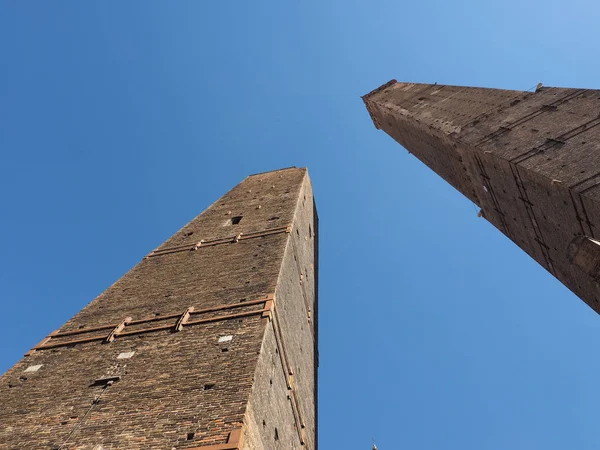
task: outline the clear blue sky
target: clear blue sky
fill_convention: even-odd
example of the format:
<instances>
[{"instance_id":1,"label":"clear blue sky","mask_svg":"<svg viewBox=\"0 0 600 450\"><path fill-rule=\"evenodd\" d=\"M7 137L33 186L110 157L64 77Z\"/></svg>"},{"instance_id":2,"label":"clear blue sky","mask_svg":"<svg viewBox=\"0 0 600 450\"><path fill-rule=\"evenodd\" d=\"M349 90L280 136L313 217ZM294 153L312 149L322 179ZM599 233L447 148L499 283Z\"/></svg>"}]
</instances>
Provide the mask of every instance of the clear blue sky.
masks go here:
<instances>
[{"instance_id":1,"label":"clear blue sky","mask_svg":"<svg viewBox=\"0 0 600 450\"><path fill-rule=\"evenodd\" d=\"M0 232L3 237L0 262L0 372L4 372L38 341L69 318L155 247L248 174L294 165L310 167L321 221L321 310L320 449L366 450L374 436L380 450L414 450L599 449L600 437L598 423L600 318L483 219L477 219L475 207L372 124L359 96L391 79L526 89L537 84L599 88L600 5L591 1L369 1L195 1L167 2L0 2Z\"/></svg>"}]
</instances>

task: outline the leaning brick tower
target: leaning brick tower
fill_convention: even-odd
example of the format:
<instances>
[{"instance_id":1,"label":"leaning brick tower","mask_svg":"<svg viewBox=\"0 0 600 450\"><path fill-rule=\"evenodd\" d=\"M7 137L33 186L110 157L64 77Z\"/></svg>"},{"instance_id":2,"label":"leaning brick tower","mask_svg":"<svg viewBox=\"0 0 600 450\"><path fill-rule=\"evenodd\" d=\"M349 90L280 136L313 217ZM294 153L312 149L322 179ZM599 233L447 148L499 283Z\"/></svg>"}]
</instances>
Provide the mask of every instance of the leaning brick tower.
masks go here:
<instances>
[{"instance_id":1,"label":"leaning brick tower","mask_svg":"<svg viewBox=\"0 0 600 450\"><path fill-rule=\"evenodd\" d=\"M291 168L250 176L160 246L59 329L49 335L0 378L0 449L38 450L165 449L229 450L312 449L317 448L317 252L318 220L307 170Z\"/></svg>"},{"instance_id":2,"label":"leaning brick tower","mask_svg":"<svg viewBox=\"0 0 600 450\"><path fill-rule=\"evenodd\" d=\"M539 85L535 92L397 82L392 80L364 96L363 100L376 128L384 131L440 176L481 208L480 214L520 247L596 311L600 312L600 102L600 90L543 87Z\"/></svg>"}]
</instances>

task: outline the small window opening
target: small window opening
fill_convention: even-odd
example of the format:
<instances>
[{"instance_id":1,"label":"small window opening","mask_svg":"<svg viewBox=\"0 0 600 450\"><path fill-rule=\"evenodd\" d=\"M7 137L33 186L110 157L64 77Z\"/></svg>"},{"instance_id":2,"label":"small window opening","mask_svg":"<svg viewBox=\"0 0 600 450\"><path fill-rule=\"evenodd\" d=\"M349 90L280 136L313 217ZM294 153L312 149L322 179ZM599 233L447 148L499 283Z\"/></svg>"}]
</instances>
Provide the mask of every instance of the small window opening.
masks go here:
<instances>
[{"instance_id":1,"label":"small window opening","mask_svg":"<svg viewBox=\"0 0 600 450\"><path fill-rule=\"evenodd\" d=\"M278 216L274 216L270 218L267 220L270 221L278 220L279 218Z\"/></svg>"},{"instance_id":2,"label":"small window opening","mask_svg":"<svg viewBox=\"0 0 600 450\"><path fill-rule=\"evenodd\" d=\"M277 428L275 428L275 433L274 437L275 441L279 441L279 437Z\"/></svg>"},{"instance_id":3,"label":"small window opening","mask_svg":"<svg viewBox=\"0 0 600 450\"><path fill-rule=\"evenodd\" d=\"M266 422L264 419L262 422L263 428L266 428Z\"/></svg>"},{"instance_id":4,"label":"small window opening","mask_svg":"<svg viewBox=\"0 0 600 450\"><path fill-rule=\"evenodd\" d=\"M240 223L243 217L244 216L236 216L231 218L231 225L236 225Z\"/></svg>"},{"instance_id":5,"label":"small window opening","mask_svg":"<svg viewBox=\"0 0 600 450\"><path fill-rule=\"evenodd\" d=\"M215 385L214 383L209 383L204 385L204 390L209 390L214 389Z\"/></svg>"},{"instance_id":6,"label":"small window opening","mask_svg":"<svg viewBox=\"0 0 600 450\"><path fill-rule=\"evenodd\" d=\"M309 225L309 237L313 238L312 237L312 230L310 224Z\"/></svg>"},{"instance_id":7,"label":"small window opening","mask_svg":"<svg viewBox=\"0 0 600 450\"><path fill-rule=\"evenodd\" d=\"M221 349L221 352L228 352L228 348L226 347L225 347Z\"/></svg>"},{"instance_id":8,"label":"small window opening","mask_svg":"<svg viewBox=\"0 0 600 450\"><path fill-rule=\"evenodd\" d=\"M187 440L193 440L195 436L195 433L193 432L189 432L191 433L187 433Z\"/></svg>"}]
</instances>

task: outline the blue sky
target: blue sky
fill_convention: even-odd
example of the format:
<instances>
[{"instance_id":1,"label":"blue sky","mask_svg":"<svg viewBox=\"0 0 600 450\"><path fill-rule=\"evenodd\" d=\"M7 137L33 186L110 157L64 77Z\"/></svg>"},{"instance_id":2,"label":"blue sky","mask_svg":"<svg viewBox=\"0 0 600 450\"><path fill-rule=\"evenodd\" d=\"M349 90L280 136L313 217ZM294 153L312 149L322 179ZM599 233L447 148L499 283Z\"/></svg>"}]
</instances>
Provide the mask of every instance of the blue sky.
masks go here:
<instances>
[{"instance_id":1,"label":"blue sky","mask_svg":"<svg viewBox=\"0 0 600 450\"><path fill-rule=\"evenodd\" d=\"M59 326L179 228L248 174L294 165L309 167L321 220L320 303L321 318L320 439L321 449L370 449L372 436L381 450L409 449L511 450L597 449L600 445L597 421L600 318L488 223L476 217L476 208L372 124L359 96L391 79L527 90L537 84L598 88L600 5L590 1L431 1L307 1L299 2L151 2L0 2L0 171L2 255L0 262L0 372L4 372L41 338Z\"/></svg>"}]
</instances>

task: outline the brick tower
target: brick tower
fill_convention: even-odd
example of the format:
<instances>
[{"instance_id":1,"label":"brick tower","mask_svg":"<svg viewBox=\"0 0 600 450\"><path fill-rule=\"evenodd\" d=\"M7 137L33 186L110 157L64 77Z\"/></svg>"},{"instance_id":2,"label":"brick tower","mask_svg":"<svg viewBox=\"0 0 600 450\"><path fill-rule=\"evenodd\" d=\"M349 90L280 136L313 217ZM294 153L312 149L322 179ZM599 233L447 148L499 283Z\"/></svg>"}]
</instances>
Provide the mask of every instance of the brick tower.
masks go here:
<instances>
[{"instance_id":1,"label":"brick tower","mask_svg":"<svg viewBox=\"0 0 600 450\"><path fill-rule=\"evenodd\" d=\"M376 127L384 131L449 183L481 208L480 214L520 247L596 311L600 312L599 296L600 262L600 173L600 91L594 90L538 87L535 92L397 82L393 80L362 97Z\"/></svg>"},{"instance_id":2,"label":"brick tower","mask_svg":"<svg viewBox=\"0 0 600 450\"><path fill-rule=\"evenodd\" d=\"M250 176L160 246L58 330L47 337L0 378L0 448L25 450L176 449L221 450L316 449L317 369L317 218L310 181L306 169L292 168Z\"/></svg>"}]
</instances>

